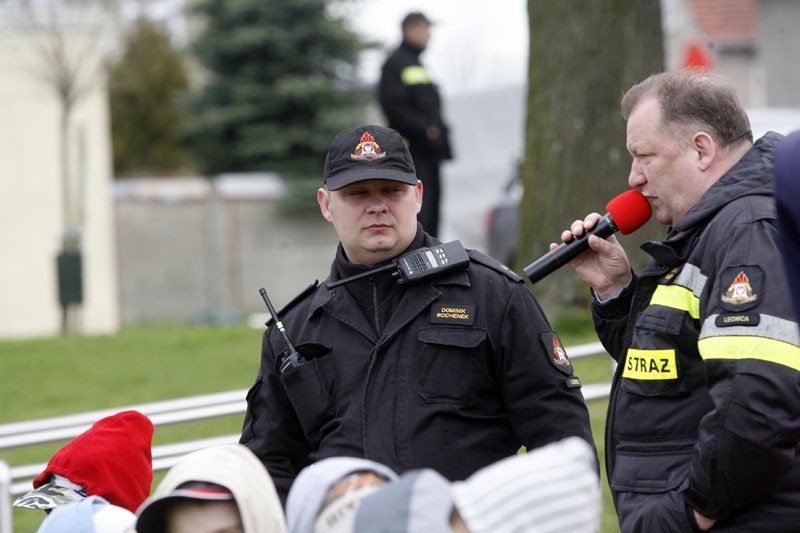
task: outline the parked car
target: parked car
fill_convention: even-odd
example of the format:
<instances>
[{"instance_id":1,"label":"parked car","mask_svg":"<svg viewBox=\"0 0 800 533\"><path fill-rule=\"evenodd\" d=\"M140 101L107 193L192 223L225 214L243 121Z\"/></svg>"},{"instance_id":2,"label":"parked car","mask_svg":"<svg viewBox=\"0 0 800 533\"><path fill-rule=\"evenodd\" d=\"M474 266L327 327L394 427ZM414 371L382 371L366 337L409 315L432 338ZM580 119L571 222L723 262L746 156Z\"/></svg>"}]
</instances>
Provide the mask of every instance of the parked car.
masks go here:
<instances>
[{"instance_id":1,"label":"parked car","mask_svg":"<svg viewBox=\"0 0 800 533\"><path fill-rule=\"evenodd\" d=\"M489 255L508 265L513 265L516 258L518 234L518 210L523 194L523 186L521 178L521 164L517 170L504 187L499 198L486 214L485 221L486 248ZM750 121L754 139L761 137L768 131L775 131L784 135L800 129L800 109L786 108L752 108L747 111Z\"/></svg>"}]
</instances>

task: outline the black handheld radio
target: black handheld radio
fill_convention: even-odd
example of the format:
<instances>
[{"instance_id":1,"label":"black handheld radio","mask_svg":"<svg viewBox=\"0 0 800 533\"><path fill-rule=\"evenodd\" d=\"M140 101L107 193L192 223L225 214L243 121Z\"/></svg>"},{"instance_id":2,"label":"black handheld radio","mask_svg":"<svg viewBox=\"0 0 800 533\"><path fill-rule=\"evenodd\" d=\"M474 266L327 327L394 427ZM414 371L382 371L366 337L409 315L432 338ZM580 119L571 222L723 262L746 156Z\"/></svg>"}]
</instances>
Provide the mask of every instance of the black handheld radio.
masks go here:
<instances>
[{"instance_id":1,"label":"black handheld radio","mask_svg":"<svg viewBox=\"0 0 800 533\"><path fill-rule=\"evenodd\" d=\"M306 361L298 353L288 336L282 323L279 319L277 313L267 295L266 291L262 286L259 291L275 323L287 346L287 353L280 362L279 367L280 375L290 368L296 368Z\"/></svg>"},{"instance_id":2,"label":"black handheld radio","mask_svg":"<svg viewBox=\"0 0 800 533\"><path fill-rule=\"evenodd\" d=\"M459 240L410 251L393 260L388 264L350 277L327 283L326 287L330 289L381 272L392 271L392 276L396 278L398 284L413 283L452 271L463 270L469 266L470 259L465 249Z\"/></svg>"}]
</instances>

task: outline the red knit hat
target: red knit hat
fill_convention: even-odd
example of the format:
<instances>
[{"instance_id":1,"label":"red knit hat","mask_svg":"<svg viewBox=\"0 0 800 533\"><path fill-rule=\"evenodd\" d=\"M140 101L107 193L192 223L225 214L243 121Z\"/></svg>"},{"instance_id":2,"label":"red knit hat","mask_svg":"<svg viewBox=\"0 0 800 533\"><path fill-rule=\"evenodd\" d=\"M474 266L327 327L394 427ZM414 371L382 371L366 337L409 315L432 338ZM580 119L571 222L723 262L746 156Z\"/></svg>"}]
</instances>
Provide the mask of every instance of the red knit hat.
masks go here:
<instances>
[{"instance_id":1,"label":"red knit hat","mask_svg":"<svg viewBox=\"0 0 800 533\"><path fill-rule=\"evenodd\" d=\"M142 413L135 411L124 411L98 421L92 427L63 446L52 458L45 469L33 481L33 487L37 488L48 482L53 475L64 476L72 482L83 486L88 496L96 495L104 498L110 503L135 512L149 495L153 478L151 446L154 428L152 422Z\"/></svg>"}]
</instances>

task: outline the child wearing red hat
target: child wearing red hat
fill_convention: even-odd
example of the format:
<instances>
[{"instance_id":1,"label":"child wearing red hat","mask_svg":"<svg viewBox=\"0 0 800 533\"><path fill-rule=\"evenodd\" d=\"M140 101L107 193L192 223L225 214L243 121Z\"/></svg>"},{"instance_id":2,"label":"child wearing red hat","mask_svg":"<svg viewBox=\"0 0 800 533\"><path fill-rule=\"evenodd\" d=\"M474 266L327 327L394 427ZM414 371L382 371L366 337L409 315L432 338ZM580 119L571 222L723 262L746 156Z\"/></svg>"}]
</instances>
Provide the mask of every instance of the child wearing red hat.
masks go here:
<instances>
[{"instance_id":1,"label":"child wearing red hat","mask_svg":"<svg viewBox=\"0 0 800 533\"><path fill-rule=\"evenodd\" d=\"M149 494L153 478L151 446L154 428L152 422L142 413L135 411L124 411L97 421L92 427L63 446L51 459L44 470L33 481L34 489L14 502L15 507L49 510L60 505L81 500L89 496L101 496L109 503L134 512Z\"/></svg>"}]
</instances>

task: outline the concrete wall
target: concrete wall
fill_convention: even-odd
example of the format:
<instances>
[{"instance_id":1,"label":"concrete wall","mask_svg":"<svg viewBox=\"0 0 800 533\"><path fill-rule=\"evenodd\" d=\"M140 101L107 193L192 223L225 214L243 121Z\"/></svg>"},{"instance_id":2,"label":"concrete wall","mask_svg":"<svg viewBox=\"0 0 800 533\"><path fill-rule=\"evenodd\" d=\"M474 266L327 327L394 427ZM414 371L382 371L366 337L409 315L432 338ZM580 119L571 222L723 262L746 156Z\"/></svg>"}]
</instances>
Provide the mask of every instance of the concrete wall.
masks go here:
<instances>
[{"instance_id":1,"label":"concrete wall","mask_svg":"<svg viewBox=\"0 0 800 533\"><path fill-rule=\"evenodd\" d=\"M30 35L4 28L0 32L0 338L16 338L59 334L61 321L55 263L60 246L64 215L59 160L59 104L50 87L41 80L42 57L34 52ZM109 192L111 177L109 117L105 87L102 82L95 85L76 106L70 130L70 145L73 177L84 177L74 182L73 197L82 201L79 214L85 222L83 237L83 259L84 303L74 322L78 330L87 333L112 333L119 327L119 306L112 209ZM80 36L68 36L68 40L84 38Z\"/></svg>"},{"instance_id":2,"label":"concrete wall","mask_svg":"<svg viewBox=\"0 0 800 533\"><path fill-rule=\"evenodd\" d=\"M304 216L285 214L278 205L283 191L271 175L241 176L222 176L211 182L203 178L183 179L118 180L114 185L117 219L122 311L124 324L143 320L188 319L228 320L244 313L263 313L267 311L257 289L264 286L277 309L315 280L326 278L338 240L332 227L315 208ZM442 241L460 239L465 246L485 250L484 218L515 170L524 143L525 87L509 87L500 89L446 97L445 107L452 130L456 159L443 165ZM383 117L373 108L369 121L382 124Z\"/></svg>"},{"instance_id":3,"label":"concrete wall","mask_svg":"<svg viewBox=\"0 0 800 533\"><path fill-rule=\"evenodd\" d=\"M232 320L246 313L266 313L267 309L258 292L262 286L266 289L273 304L279 309L315 279L323 280L327 275L338 241L332 228L317 211L301 215L286 214L279 206L279 194L275 192L242 194L223 190L217 185L200 178L177 180L147 180L119 183L117 191L117 220L123 321L127 323L145 320L186 319L219 321Z\"/></svg>"}]
</instances>

